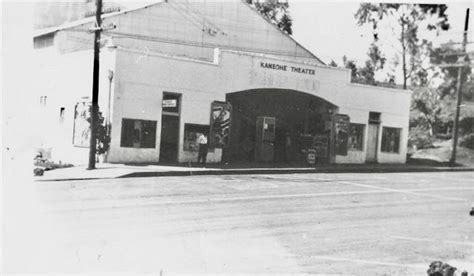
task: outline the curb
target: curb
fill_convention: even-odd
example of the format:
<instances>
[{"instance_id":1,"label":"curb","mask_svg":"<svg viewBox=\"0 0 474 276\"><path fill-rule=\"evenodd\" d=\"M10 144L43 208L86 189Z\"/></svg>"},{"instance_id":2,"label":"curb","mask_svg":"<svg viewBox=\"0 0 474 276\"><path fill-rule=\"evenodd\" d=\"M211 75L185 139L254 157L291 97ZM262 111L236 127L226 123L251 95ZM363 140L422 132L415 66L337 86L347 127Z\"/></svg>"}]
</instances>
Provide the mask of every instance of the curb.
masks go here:
<instances>
[{"instance_id":1,"label":"curb","mask_svg":"<svg viewBox=\"0 0 474 276\"><path fill-rule=\"evenodd\" d=\"M333 167L331 168L284 169L286 168L276 169L221 169L222 170L216 169L193 171L158 171L134 172L115 177L98 177L68 178L46 179L35 179L36 182L48 182L71 181L100 180L127 178L150 177L167 177L190 176L205 176L214 175L218 176L223 175L247 175L270 174L311 174L326 173L330 174L337 173L398 173L421 172L474 172L474 167L385 167L381 168L373 167L357 168L359 167Z\"/></svg>"},{"instance_id":2,"label":"curb","mask_svg":"<svg viewBox=\"0 0 474 276\"><path fill-rule=\"evenodd\" d=\"M177 176L191 176L214 175L245 175L268 174L299 174L322 173L393 173L416 172L463 172L474 171L474 168L459 167L453 168L445 168L441 167L429 168L400 168L393 167L389 168L320 168L298 169L299 170L291 169L249 169L251 170L243 169L229 169L219 170L197 171L174 171L152 172L136 172L116 177L119 178L150 177Z\"/></svg>"}]
</instances>

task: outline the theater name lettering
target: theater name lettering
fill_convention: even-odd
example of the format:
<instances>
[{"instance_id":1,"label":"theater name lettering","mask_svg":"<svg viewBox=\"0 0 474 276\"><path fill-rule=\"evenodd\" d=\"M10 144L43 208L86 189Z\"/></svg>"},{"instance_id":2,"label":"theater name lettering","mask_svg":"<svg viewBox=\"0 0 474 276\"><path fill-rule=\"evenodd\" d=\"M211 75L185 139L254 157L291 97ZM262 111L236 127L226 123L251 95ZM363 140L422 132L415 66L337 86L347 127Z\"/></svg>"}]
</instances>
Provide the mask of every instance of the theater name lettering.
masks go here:
<instances>
[{"instance_id":1,"label":"theater name lettering","mask_svg":"<svg viewBox=\"0 0 474 276\"><path fill-rule=\"evenodd\" d=\"M275 70L282 71L288 71L298 73L311 75L315 75L315 70L313 69L298 67L273 63L264 62L260 62L260 67L262 68Z\"/></svg>"}]
</instances>

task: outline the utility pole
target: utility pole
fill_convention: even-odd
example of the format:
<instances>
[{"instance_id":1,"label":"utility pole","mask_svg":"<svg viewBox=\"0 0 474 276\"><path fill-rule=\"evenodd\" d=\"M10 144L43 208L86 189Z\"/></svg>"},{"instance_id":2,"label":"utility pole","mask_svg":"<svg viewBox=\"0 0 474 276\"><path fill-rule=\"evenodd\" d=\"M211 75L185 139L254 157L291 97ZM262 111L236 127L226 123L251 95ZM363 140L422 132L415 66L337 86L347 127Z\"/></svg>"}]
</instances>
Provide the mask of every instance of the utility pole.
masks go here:
<instances>
[{"instance_id":1,"label":"utility pole","mask_svg":"<svg viewBox=\"0 0 474 276\"><path fill-rule=\"evenodd\" d=\"M457 142L458 142L459 122L460 110L462 94L461 95L462 85L462 76L463 66L458 66L457 87L457 93L456 109L455 118L453 126L452 152L450 163L451 166L454 166L456 162ZM470 9L468 8L466 11L465 23L464 28L462 47L463 59L462 63L466 64L466 52L467 38L469 19L469 13Z\"/></svg>"},{"instance_id":2,"label":"utility pole","mask_svg":"<svg viewBox=\"0 0 474 276\"><path fill-rule=\"evenodd\" d=\"M94 54L93 73L92 96L91 125L90 126L91 130L90 145L89 158L88 169L90 170L95 169L96 161L96 151L97 129L99 123L98 120L98 107L99 85L99 69L100 47L100 37L102 29L102 20L101 16L102 12L102 0L96 0L96 25L94 29Z\"/></svg>"}]
</instances>

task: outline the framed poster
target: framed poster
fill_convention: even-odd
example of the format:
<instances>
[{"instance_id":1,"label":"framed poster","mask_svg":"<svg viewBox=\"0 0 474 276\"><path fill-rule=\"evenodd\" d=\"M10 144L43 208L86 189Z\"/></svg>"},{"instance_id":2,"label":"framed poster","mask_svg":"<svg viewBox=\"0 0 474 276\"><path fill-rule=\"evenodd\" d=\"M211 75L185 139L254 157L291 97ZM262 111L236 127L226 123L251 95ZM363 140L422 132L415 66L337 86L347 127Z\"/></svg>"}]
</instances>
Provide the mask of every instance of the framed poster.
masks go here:
<instances>
[{"instance_id":1,"label":"framed poster","mask_svg":"<svg viewBox=\"0 0 474 276\"><path fill-rule=\"evenodd\" d=\"M77 147L90 147L90 139L91 131L90 127L91 113L91 102L78 102L75 106L74 120L73 131L73 145Z\"/></svg>"},{"instance_id":2,"label":"framed poster","mask_svg":"<svg viewBox=\"0 0 474 276\"><path fill-rule=\"evenodd\" d=\"M231 123L231 116L232 108L230 104L231 103L213 101L211 105L210 131L209 136L209 148L223 148L228 147L229 143L229 138Z\"/></svg>"},{"instance_id":3,"label":"framed poster","mask_svg":"<svg viewBox=\"0 0 474 276\"><path fill-rule=\"evenodd\" d=\"M335 124L334 128L335 132L335 150L337 155L341 155L346 156L348 151L348 143L350 124L350 118L348 115L340 114L336 114L335 117Z\"/></svg>"}]
</instances>

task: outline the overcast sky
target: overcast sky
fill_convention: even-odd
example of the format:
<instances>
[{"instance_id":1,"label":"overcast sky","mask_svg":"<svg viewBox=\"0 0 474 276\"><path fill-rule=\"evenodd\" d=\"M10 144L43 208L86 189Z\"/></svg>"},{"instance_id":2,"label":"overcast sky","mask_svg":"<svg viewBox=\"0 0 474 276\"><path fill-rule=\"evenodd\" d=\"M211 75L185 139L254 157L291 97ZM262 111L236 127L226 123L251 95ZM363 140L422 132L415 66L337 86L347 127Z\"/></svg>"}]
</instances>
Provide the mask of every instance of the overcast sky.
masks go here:
<instances>
[{"instance_id":1,"label":"overcast sky","mask_svg":"<svg viewBox=\"0 0 474 276\"><path fill-rule=\"evenodd\" d=\"M342 62L342 56L345 55L354 60L362 64L367 58L367 50L372 40L372 36L371 29L367 27L359 27L354 18L354 14L357 10L359 5L357 1L344 2L336 1L332 2L326 1L319 1L289 0L291 15L294 21L293 31L294 31L293 37L328 64L333 58L340 66ZM473 19L474 17L472 9L473 6L472 2L460 2L448 1L448 18L452 28L447 32L441 34L441 40L448 40L461 41L466 8L471 6L470 23L470 30L474 30ZM393 37L391 42L386 43L391 44L396 43ZM472 42L472 31L471 31L469 37Z\"/></svg>"}]
</instances>

